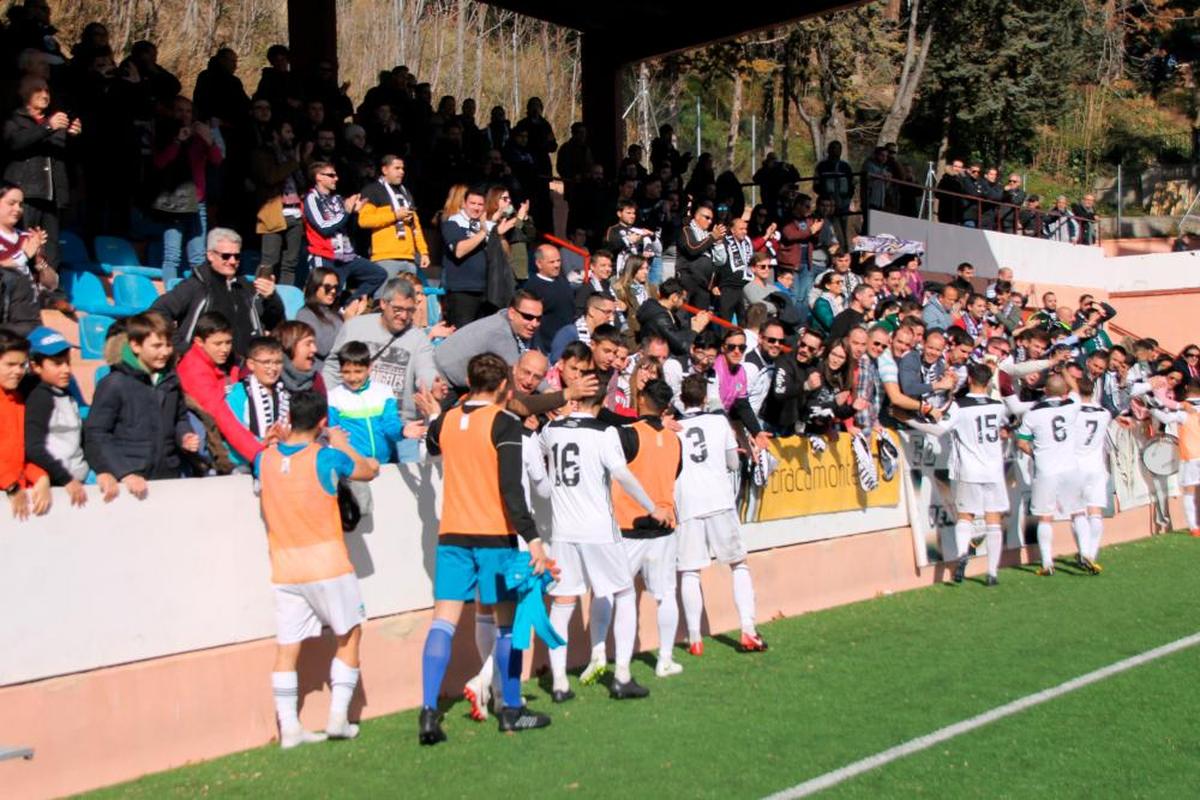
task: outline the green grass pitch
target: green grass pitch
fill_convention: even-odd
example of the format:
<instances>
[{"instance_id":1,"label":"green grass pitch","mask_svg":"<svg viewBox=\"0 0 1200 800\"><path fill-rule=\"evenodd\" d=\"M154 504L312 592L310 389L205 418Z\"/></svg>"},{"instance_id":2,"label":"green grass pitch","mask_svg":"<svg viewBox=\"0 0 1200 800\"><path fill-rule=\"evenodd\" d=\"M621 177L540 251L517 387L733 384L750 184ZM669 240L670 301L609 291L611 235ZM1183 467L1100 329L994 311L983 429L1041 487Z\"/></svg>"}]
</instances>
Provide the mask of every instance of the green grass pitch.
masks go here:
<instances>
[{"instance_id":1,"label":"green grass pitch","mask_svg":"<svg viewBox=\"0 0 1200 800\"><path fill-rule=\"evenodd\" d=\"M655 679L649 659L637 659L633 674L653 691L647 700L615 702L601 686L575 688L579 699L559 707L549 703L548 684L526 684L530 706L553 715L551 728L519 735L499 735L493 722L473 724L460 701L446 712L449 742L431 749L418 746L414 710L365 722L358 740L307 745L284 753L274 745L148 777L98 793L103 796L337 797L341 796L494 797L762 797L945 726L1200 630L1197 572L1200 541L1174 534L1103 550L1104 575L1083 576L1064 561L1053 578L1037 578L1030 567L1001 570L999 587L988 589L978 579L890 596L764 625L768 653L737 654L724 636L707 642L705 655L697 660L678 650L685 672L667 680ZM1177 653L979 729L841 784L826 793L833 797L1200 797L1200 651L1199 647Z\"/></svg>"}]
</instances>

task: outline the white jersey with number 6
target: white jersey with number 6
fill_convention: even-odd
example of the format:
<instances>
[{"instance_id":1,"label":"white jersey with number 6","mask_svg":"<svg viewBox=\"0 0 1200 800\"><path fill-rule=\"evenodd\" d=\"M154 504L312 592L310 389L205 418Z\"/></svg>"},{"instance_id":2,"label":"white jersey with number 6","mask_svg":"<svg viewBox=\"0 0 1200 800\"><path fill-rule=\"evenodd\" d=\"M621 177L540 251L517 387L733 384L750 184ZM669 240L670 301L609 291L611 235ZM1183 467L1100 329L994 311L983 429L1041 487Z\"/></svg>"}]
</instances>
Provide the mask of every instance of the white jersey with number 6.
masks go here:
<instances>
[{"instance_id":1,"label":"white jersey with number 6","mask_svg":"<svg viewBox=\"0 0 1200 800\"><path fill-rule=\"evenodd\" d=\"M550 422L540 434L541 450L547 460L552 512L552 542L598 543L619 542L620 538L611 502L610 473L628 468L617 429L606 425L587 414L572 414L568 417Z\"/></svg>"},{"instance_id":2,"label":"white jersey with number 6","mask_svg":"<svg viewBox=\"0 0 1200 800\"><path fill-rule=\"evenodd\" d=\"M728 419L723 413L711 412L685 414L679 421L682 426L679 436L682 447L681 457L682 467L676 486L677 515L679 520L692 519L735 508L735 499L727 467L726 452L737 449L736 440Z\"/></svg>"},{"instance_id":3,"label":"white jersey with number 6","mask_svg":"<svg viewBox=\"0 0 1200 800\"><path fill-rule=\"evenodd\" d=\"M1018 432L1020 438L1032 443L1035 477L1061 474L1077 470L1078 458L1076 452L1076 424L1081 404L1068 398L1047 398L1037 403L1025 414Z\"/></svg>"}]
</instances>

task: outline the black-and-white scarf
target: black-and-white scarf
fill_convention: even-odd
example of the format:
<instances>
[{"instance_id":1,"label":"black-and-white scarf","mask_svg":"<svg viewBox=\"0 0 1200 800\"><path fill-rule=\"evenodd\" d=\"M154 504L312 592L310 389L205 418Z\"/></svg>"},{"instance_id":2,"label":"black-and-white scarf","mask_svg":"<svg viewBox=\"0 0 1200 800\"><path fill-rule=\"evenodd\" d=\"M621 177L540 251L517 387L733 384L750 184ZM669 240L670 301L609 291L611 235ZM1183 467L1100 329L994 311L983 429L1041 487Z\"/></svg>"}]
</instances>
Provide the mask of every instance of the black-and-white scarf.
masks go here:
<instances>
[{"instance_id":1,"label":"black-and-white scarf","mask_svg":"<svg viewBox=\"0 0 1200 800\"><path fill-rule=\"evenodd\" d=\"M589 345L591 344L591 333L586 323L586 317L581 316L574 321L575 328L579 338L579 341Z\"/></svg>"},{"instance_id":2,"label":"black-and-white scarf","mask_svg":"<svg viewBox=\"0 0 1200 800\"><path fill-rule=\"evenodd\" d=\"M272 425L279 420L289 419L289 408L290 394L281 381L270 388L265 387L251 374L244 383L248 402L248 427L255 436L262 438Z\"/></svg>"},{"instance_id":3,"label":"black-and-white scarf","mask_svg":"<svg viewBox=\"0 0 1200 800\"><path fill-rule=\"evenodd\" d=\"M402 210L413 208L413 202L410 193L402 184L395 188L382 177L378 180L384 188L389 198L394 212L398 212ZM406 235L406 224L398 218L395 224L396 235L398 239L404 239Z\"/></svg>"},{"instance_id":4,"label":"black-and-white scarf","mask_svg":"<svg viewBox=\"0 0 1200 800\"><path fill-rule=\"evenodd\" d=\"M731 272L735 274L739 272L742 274L744 281L749 282L753 277L750 266L750 260L753 254L753 245L748 237L743 238L740 242L731 236L725 236L725 245L729 255L729 267Z\"/></svg>"}]
</instances>

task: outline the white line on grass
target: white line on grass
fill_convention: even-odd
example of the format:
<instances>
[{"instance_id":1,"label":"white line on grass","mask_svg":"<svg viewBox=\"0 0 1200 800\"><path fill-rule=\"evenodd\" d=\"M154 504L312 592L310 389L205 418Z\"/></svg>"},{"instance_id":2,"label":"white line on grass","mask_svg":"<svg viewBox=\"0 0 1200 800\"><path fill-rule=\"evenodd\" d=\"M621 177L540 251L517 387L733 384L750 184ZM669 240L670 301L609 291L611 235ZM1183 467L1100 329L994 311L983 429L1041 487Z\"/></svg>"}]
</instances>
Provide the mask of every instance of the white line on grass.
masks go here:
<instances>
[{"instance_id":1,"label":"white line on grass","mask_svg":"<svg viewBox=\"0 0 1200 800\"><path fill-rule=\"evenodd\" d=\"M806 797L899 759L930 748L938 744L996 721L1049 701L1112 676L1196 645L1200 643L1200 632L1160 647L1139 654L1070 680L1057 686L1032 694L873 755L769 796L766 800L789 800Z\"/></svg>"}]
</instances>

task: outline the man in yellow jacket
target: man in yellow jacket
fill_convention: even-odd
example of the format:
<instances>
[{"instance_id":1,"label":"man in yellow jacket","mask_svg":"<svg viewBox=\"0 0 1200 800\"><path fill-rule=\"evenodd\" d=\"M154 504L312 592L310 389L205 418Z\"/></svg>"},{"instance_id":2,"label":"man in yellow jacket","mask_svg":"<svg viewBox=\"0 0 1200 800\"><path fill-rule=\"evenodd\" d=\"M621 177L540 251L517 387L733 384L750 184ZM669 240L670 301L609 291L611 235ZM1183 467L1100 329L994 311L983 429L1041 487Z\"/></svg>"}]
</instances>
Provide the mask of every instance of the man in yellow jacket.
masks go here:
<instances>
[{"instance_id":1,"label":"man in yellow jacket","mask_svg":"<svg viewBox=\"0 0 1200 800\"><path fill-rule=\"evenodd\" d=\"M387 271L389 279L401 272L418 273L418 265L425 270L430 264L429 253L412 196L402 183L405 173L405 162L401 156L387 154L380 159L380 177L363 188L361 193L364 203L359 212L358 221L360 227L371 232L371 260Z\"/></svg>"}]
</instances>

